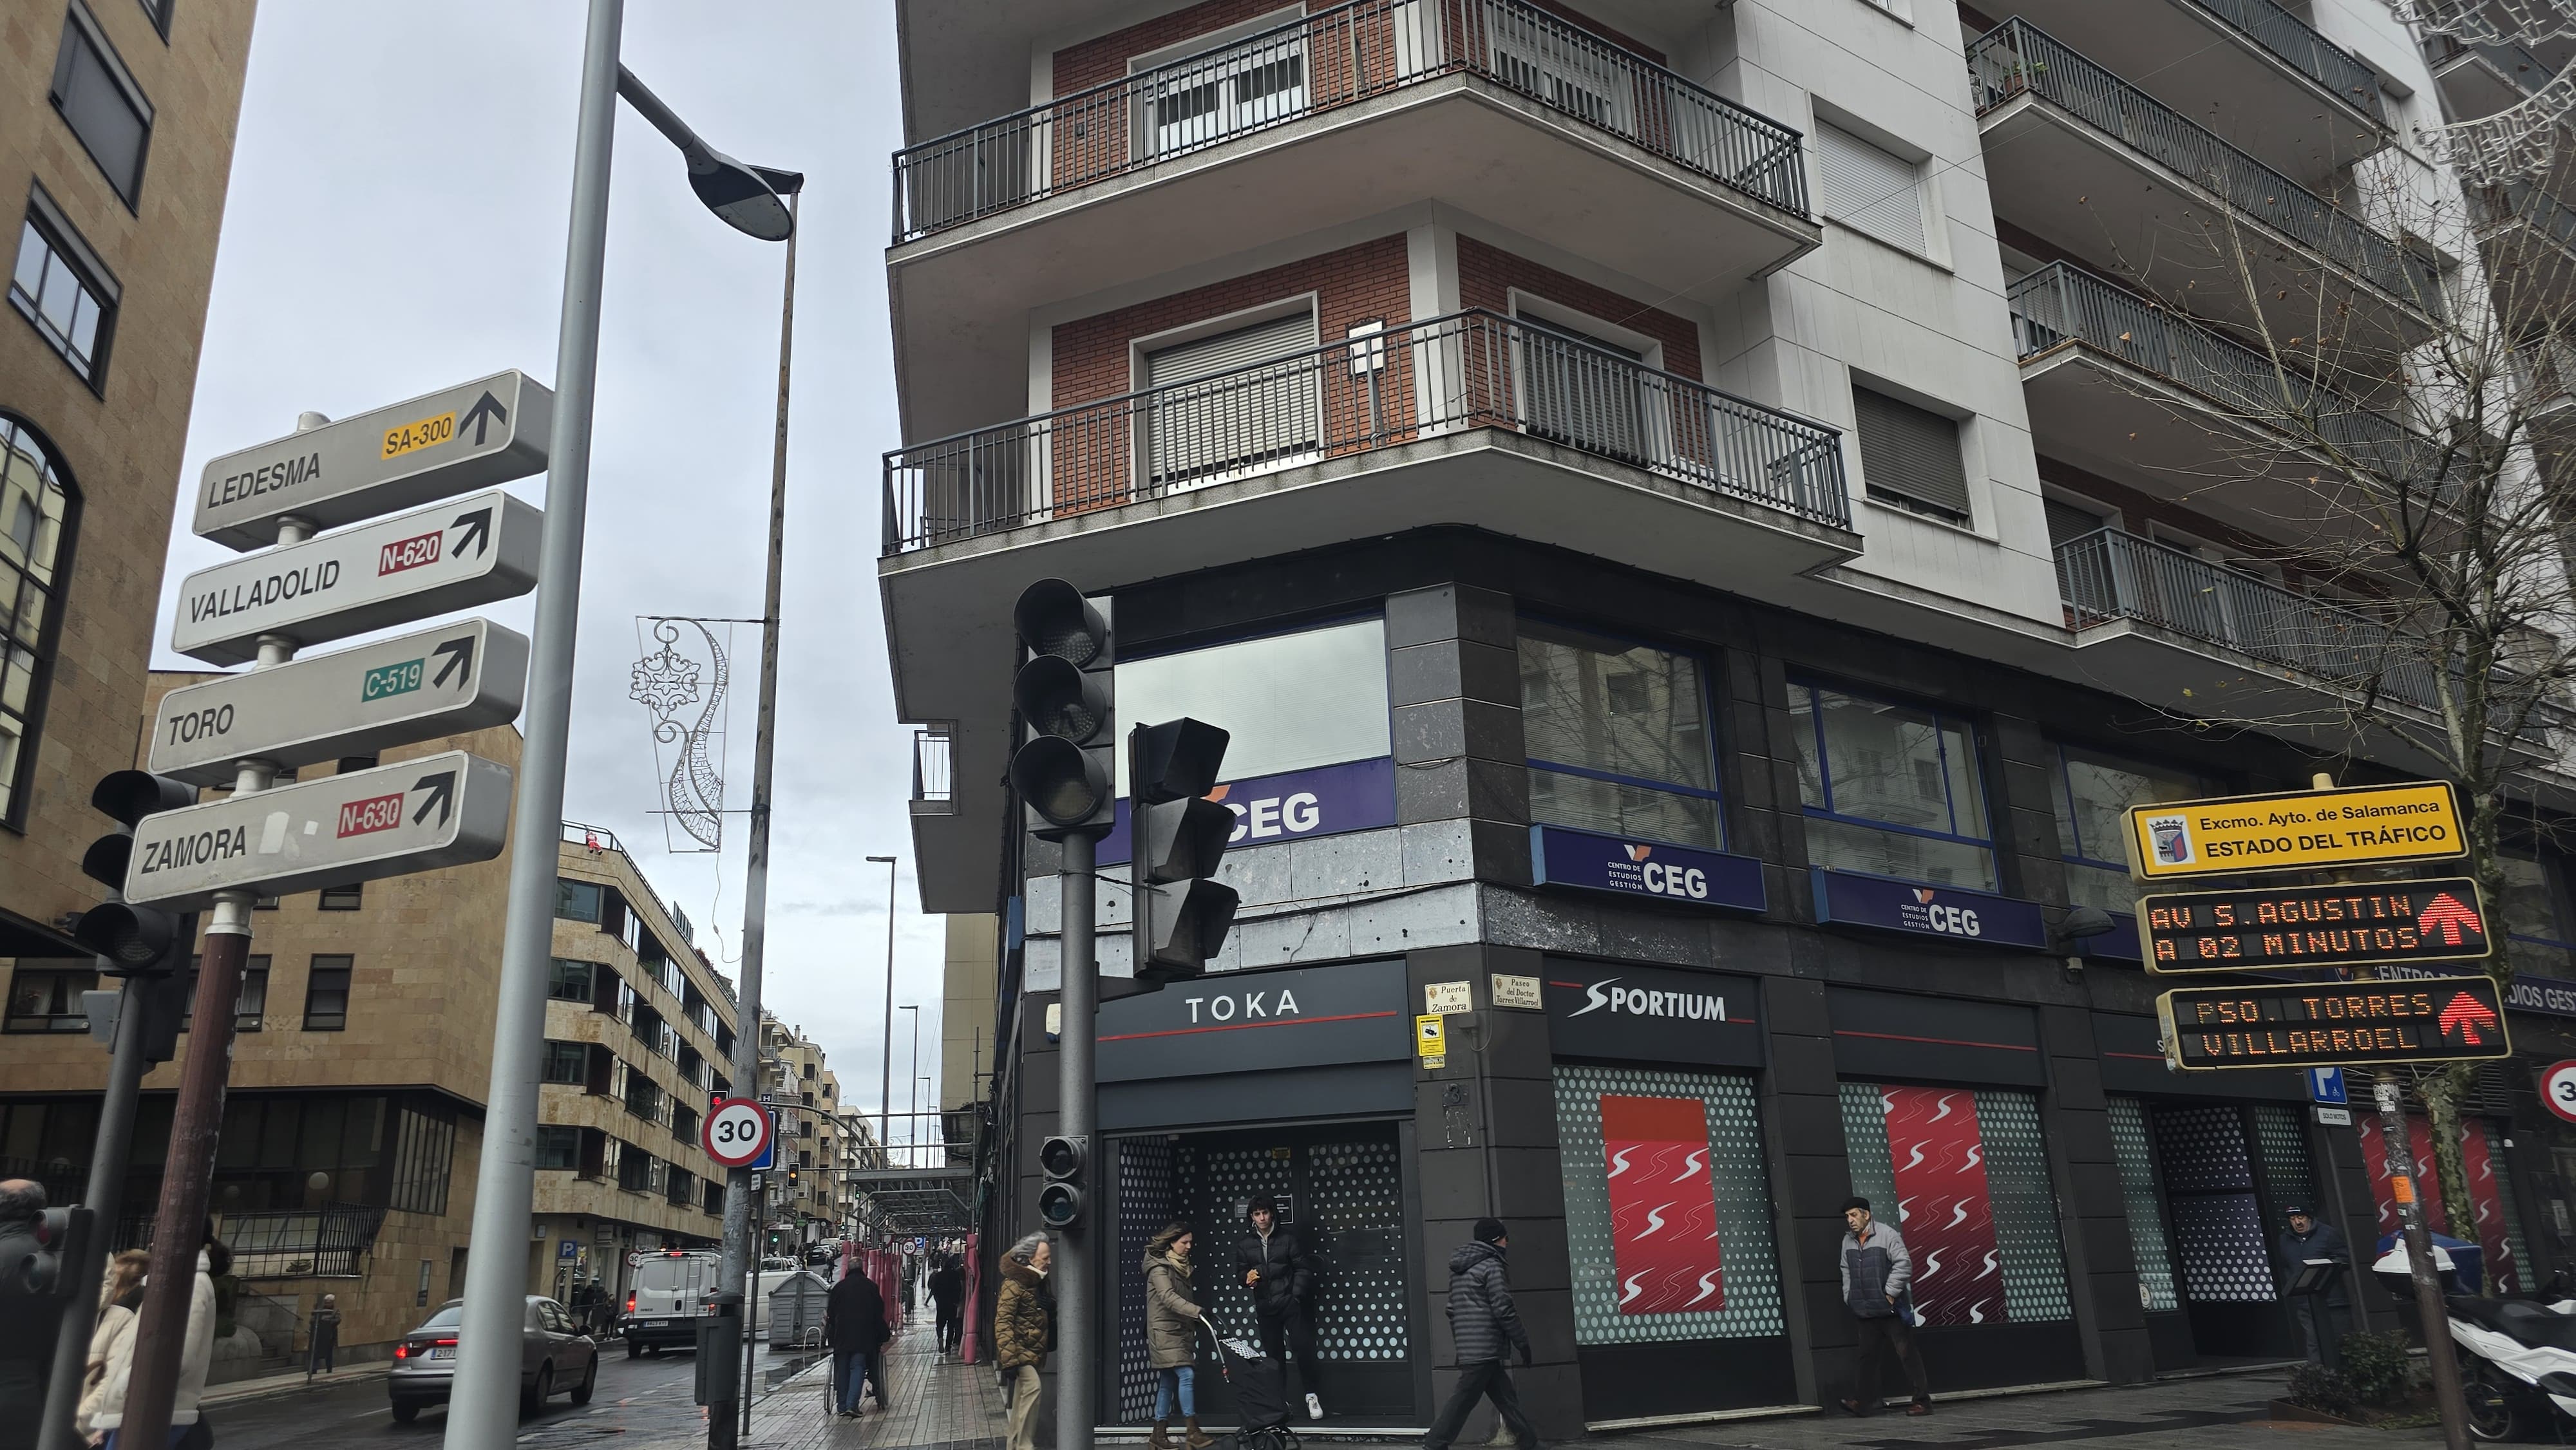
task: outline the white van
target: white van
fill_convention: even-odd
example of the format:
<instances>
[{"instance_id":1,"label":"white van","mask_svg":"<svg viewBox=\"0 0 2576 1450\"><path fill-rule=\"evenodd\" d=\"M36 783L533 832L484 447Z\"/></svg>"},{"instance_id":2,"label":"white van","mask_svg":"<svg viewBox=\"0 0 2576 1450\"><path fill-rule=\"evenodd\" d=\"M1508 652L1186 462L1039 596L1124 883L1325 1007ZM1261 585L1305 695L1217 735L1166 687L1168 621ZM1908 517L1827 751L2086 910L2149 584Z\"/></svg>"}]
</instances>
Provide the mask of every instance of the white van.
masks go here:
<instances>
[{"instance_id":1,"label":"white van","mask_svg":"<svg viewBox=\"0 0 2576 1450\"><path fill-rule=\"evenodd\" d=\"M694 1347L698 1319L711 1310L708 1301L718 1285L721 1257L714 1251L672 1250L629 1255L633 1276L620 1327L630 1359L649 1351L658 1354L665 1347Z\"/></svg>"}]
</instances>

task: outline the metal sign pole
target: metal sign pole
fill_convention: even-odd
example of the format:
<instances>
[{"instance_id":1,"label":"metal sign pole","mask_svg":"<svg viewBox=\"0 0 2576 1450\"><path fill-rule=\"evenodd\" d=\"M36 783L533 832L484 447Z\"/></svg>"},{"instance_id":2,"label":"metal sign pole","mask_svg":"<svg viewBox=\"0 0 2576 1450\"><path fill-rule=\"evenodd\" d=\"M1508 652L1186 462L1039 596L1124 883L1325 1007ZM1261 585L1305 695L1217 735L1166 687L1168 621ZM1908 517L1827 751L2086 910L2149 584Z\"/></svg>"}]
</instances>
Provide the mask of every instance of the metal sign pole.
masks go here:
<instances>
[{"instance_id":1,"label":"metal sign pole","mask_svg":"<svg viewBox=\"0 0 2576 1450\"><path fill-rule=\"evenodd\" d=\"M1065 837L1061 872L1060 1124L1059 1132L1090 1144L1094 1133L1097 981L1096 940L1096 838L1078 833ZM1097 1202L1086 1206L1071 1226L1058 1232L1050 1275L1056 1293L1062 1358L1058 1370L1056 1450L1091 1450L1095 1420L1095 1256L1092 1251L1093 1228L1100 1210ZM1086 1192L1103 1180L1098 1163L1086 1163Z\"/></svg>"},{"instance_id":2,"label":"metal sign pole","mask_svg":"<svg viewBox=\"0 0 2576 1450\"><path fill-rule=\"evenodd\" d=\"M2374 1083L2384 1151L2408 1257L2410 1279L2413 1284L2447 1450L2469 1450L2464 1395L2457 1356L2451 1349L2447 1310L2437 1272L2427 1223L2415 1186L2413 1151L2399 1084L2383 1072Z\"/></svg>"}]
</instances>

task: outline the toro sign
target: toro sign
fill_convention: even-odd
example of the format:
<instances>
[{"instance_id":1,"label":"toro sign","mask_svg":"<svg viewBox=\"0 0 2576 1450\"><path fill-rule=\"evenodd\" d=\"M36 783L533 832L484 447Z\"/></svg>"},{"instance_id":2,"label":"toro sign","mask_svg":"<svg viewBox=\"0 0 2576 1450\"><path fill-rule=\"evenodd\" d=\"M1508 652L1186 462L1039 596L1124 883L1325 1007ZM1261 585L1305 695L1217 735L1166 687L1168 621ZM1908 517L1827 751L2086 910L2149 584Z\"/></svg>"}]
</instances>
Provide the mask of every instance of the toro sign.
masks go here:
<instances>
[{"instance_id":1,"label":"toro sign","mask_svg":"<svg viewBox=\"0 0 2576 1450\"><path fill-rule=\"evenodd\" d=\"M2455 858L2467 852L2453 787L2442 781L2354 789L2278 793L2130 807L2128 845L2133 874L2146 880Z\"/></svg>"},{"instance_id":2,"label":"toro sign","mask_svg":"<svg viewBox=\"0 0 2576 1450\"><path fill-rule=\"evenodd\" d=\"M715 1104L702 1122L702 1146L711 1158L727 1168L736 1169L752 1166L768 1152L772 1128L769 1113L756 1101L743 1098L728 1098Z\"/></svg>"}]
</instances>

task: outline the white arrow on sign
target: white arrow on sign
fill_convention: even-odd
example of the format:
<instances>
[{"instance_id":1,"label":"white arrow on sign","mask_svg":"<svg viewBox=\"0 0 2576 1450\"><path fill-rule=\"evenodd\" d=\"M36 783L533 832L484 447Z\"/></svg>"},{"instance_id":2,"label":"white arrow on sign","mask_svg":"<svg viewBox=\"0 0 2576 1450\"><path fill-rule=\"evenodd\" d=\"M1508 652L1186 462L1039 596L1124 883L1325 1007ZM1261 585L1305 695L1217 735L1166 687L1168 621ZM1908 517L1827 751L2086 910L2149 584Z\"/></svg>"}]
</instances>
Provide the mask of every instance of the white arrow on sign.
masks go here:
<instances>
[{"instance_id":1,"label":"white arrow on sign","mask_svg":"<svg viewBox=\"0 0 2576 1450\"><path fill-rule=\"evenodd\" d=\"M309 646L523 594L536 584L543 527L541 510L496 490L350 528L198 571L184 581L172 633L174 650L219 665L254 660L259 636L275 634Z\"/></svg>"},{"instance_id":2,"label":"white arrow on sign","mask_svg":"<svg viewBox=\"0 0 2576 1450\"><path fill-rule=\"evenodd\" d=\"M514 773L507 767L457 750L148 816L136 826L125 888L127 901L178 910L207 909L218 890L245 889L278 896L493 859L506 841Z\"/></svg>"},{"instance_id":3,"label":"white arrow on sign","mask_svg":"<svg viewBox=\"0 0 2576 1450\"><path fill-rule=\"evenodd\" d=\"M316 530L338 527L459 493L492 487L544 470L554 401L549 390L514 369L216 458L206 465L195 504L193 532L242 551L277 543L280 517L293 515L310 521Z\"/></svg>"},{"instance_id":4,"label":"white arrow on sign","mask_svg":"<svg viewBox=\"0 0 2576 1450\"><path fill-rule=\"evenodd\" d=\"M517 717L523 701L529 649L527 638L487 620L472 620L174 690L161 698L153 722L148 769L200 785L231 785L240 760L257 759L290 768L508 723Z\"/></svg>"}]
</instances>

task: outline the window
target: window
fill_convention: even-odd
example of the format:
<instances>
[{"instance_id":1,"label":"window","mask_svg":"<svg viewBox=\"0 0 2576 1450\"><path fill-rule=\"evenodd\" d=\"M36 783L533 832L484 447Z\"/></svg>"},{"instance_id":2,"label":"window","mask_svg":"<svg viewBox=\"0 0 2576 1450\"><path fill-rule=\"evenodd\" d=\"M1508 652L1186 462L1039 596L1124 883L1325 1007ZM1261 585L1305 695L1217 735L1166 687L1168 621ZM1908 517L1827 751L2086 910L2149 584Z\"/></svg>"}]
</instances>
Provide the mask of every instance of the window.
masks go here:
<instances>
[{"instance_id":1,"label":"window","mask_svg":"<svg viewBox=\"0 0 2576 1450\"><path fill-rule=\"evenodd\" d=\"M2563 927L2552 866L2537 858L2498 853L2505 879L2504 896L2494 909L2502 917L2508 935L2507 952L2515 967L2549 973L2563 972L2576 962L2576 939Z\"/></svg>"},{"instance_id":2,"label":"window","mask_svg":"<svg viewBox=\"0 0 2576 1450\"><path fill-rule=\"evenodd\" d=\"M1201 54L1185 64L1162 66L1150 93L1151 130L1144 139L1154 155L1172 155L1212 143L1236 132L1274 123L1300 113L1306 106L1303 29L1268 33L1230 49Z\"/></svg>"},{"instance_id":3,"label":"window","mask_svg":"<svg viewBox=\"0 0 2576 1450\"><path fill-rule=\"evenodd\" d=\"M627 1109L637 1116L656 1123L663 1121L665 1100L661 1087L640 1070L630 1070L627 1077L624 1099Z\"/></svg>"},{"instance_id":4,"label":"window","mask_svg":"<svg viewBox=\"0 0 2576 1450\"><path fill-rule=\"evenodd\" d=\"M704 1184L704 1201L702 1205L703 1211L710 1215L721 1216L724 1211L724 1198L727 1186L721 1181L708 1179Z\"/></svg>"},{"instance_id":5,"label":"window","mask_svg":"<svg viewBox=\"0 0 2576 1450\"><path fill-rule=\"evenodd\" d=\"M666 1198L670 1204L684 1208L694 1203L698 1196L696 1176L673 1164L667 1170Z\"/></svg>"},{"instance_id":6,"label":"window","mask_svg":"<svg viewBox=\"0 0 2576 1450\"><path fill-rule=\"evenodd\" d=\"M1533 821L1714 849L1723 844L1702 670L1693 657L1526 621L1520 629L1519 654Z\"/></svg>"},{"instance_id":7,"label":"window","mask_svg":"<svg viewBox=\"0 0 2576 1450\"><path fill-rule=\"evenodd\" d=\"M140 0L141 7L166 42L169 30L171 14L175 0Z\"/></svg>"},{"instance_id":8,"label":"window","mask_svg":"<svg viewBox=\"0 0 2576 1450\"><path fill-rule=\"evenodd\" d=\"M262 1031L271 962L269 954L247 956L244 964L241 988L236 999L235 1033ZM181 1030L189 1030L193 1023L193 1005L197 975L202 962L202 957L192 956L183 1000Z\"/></svg>"},{"instance_id":9,"label":"window","mask_svg":"<svg viewBox=\"0 0 2576 1450\"><path fill-rule=\"evenodd\" d=\"M620 1188L627 1191L644 1192L652 1191L657 1187L661 1177L661 1163L647 1154L621 1144L622 1151L618 1154L617 1177Z\"/></svg>"},{"instance_id":10,"label":"window","mask_svg":"<svg viewBox=\"0 0 2576 1450\"><path fill-rule=\"evenodd\" d=\"M695 1109L685 1104L674 1101L671 1110L671 1125L673 1137L685 1143L694 1143L698 1140L700 1115Z\"/></svg>"},{"instance_id":11,"label":"window","mask_svg":"<svg viewBox=\"0 0 2576 1450\"><path fill-rule=\"evenodd\" d=\"M551 964L548 996L552 999L588 1004L593 1002L593 974L599 964L586 961L554 958Z\"/></svg>"},{"instance_id":12,"label":"window","mask_svg":"<svg viewBox=\"0 0 2576 1450\"><path fill-rule=\"evenodd\" d=\"M604 889L600 884L559 878L556 917L595 924L602 921Z\"/></svg>"},{"instance_id":13,"label":"window","mask_svg":"<svg viewBox=\"0 0 2576 1450\"><path fill-rule=\"evenodd\" d=\"M2126 856L2124 812L2136 805L2201 798L2219 793L2196 776L2077 747L2059 745L2052 784L2061 855L2066 863L2070 905L2091 905L2110 913L2134 913L2136 894Z\"/></svg>"},{"instance_id":14,"label":"window","mask_svg":"<svg viewBox=\"0 0 2576 1450\"><path fill-rule=\"evenodd\" d=\"M72 1L54 71L49 100L131 210L136 204L154 115L151 107L80 0Z\"/></svg>"},{"instance_id":15,"label":"window","mask_svg":"<svg viewBox=\"0 0 2576 1450\"><path fill-rule=\"evenodd\" d=\"M447 1210L455 1134L454 1120L406 1107L398 1113L389 1208L400 1211L442 1216Z\"/></svg>"},{"instance_id":16,"label":"window","mask_svg":"<svg viewBox=\"0 0 2576 1450\"><path fill-rule=\"evenodd\" d=\"M120 290L112 277L39 186L32 192L10 285L10 301L78 375L96 391L103 386L103 368Z\"/></svg>"},{"instance_id":17,"label":"window","mask_svg":"<svg viewBox=\"0 0 2576 1450\"><path fill-rule=\"evenodd\" d=\"M545 1045L541 1077L542 1082L579 1086L586 1084L588 1077L588 1045L584 1043L548 1040Z\"/></svg>"},{"instance_id":18,"label":"window","mask_svg":"<svg viewBox=\"0 0 2576 1450\"><path fill-rule=\"evenodd\" d=\"M1220 476L1313 454L1319 444L1318 373L1309 350L1318 345L1314 312L1303 307L1289 316L1149 352L1144 356L1142 387L1155 390L1145 401L1142 422L1149 492L1196 485Z\"/></svg>"},{"instance_id":19,"label":"window","mask_svg":"<svg viewBox=\"0 0 2576 1450\"><path fill-rule=\"evenodd\" d=\"M317 909L325 912L342 911L356 911L362 908L363 885L349 885L323 889L319 894Z\"/></svg>"},{"instance_id":20,"label":"window","mask_svg":"<svg viewBox=\"0 0 2576 1450\"><path fill-rule=\"evenodd\" d=\"M1391 751L1384 621L1369 619L1120 662L1115 668L1115 695L1130 719L1155 720L1191 716L1231 732L1224 766L1233 781L1388 755ZM1124 750L1117 752L1118 791L1125 794L1127 767ZM1266 844L1248 836L1241 844Z\"/></svg>"},{"instance_id":21,"label":"window","mask_svg":"<svg viewBox=\"0 0 2576 1450\"><path fill-rule=\"evenodd\" d=\"M17 826L23 822L27 776L33 766L35 733L40 723L45 686L50 676L59 609L58 563L67 555L75 520L73 491L44 444L29 426L5 414L0 414L0 825Z\"/></svg>"},{"instance_id":22,"label":"window","mask_svg":"<svg viewBox=\"0 0 2576 1450\"><path fill-rule=\"evenodd\" d=\"M1992 890L1997 882L1974 732L1964 723L1918 707L1892 704L1793 681L1789 689L1810 860L1815 865L1947 885Z\"/></svg>"},{"instance_id":23,"label":"window","mask_svg":"<svg viewBox=\"0 0 2576 1450\"><path fill-rule=\"evenodd\" d=\"M415 1298L415 1307L425 1307L428 1303L433 1265L433 1260L424 1259L419 1262L419 1275Z\"/></svg>"},{"instance_id":24,"label":"window","mask_svg":"<svg viewBox=\"0 0 2576 1450\"><path fill-rule=\"evenodd\" d=\"M1854 388L1856 426L1867 496L1883 504L1964 526L1971 522L1970 503L1956 420L1864 388Z\"/></svg>"},{"instance_id":25,"label":"window","mask_svg":"<svg viewBox=\"0 0 2576 1450\"><path fill-rule=\"evenodd\" d=\"M1650 401L1643 388L1644 358L1639 352L1565 324L1524 314L1520 358L1526 401L1524 421L1533 434L1613 458L1644 464L1649 456Z\"/></svg>"},{"instance_id":26,"label":"window","mask_svg":"<svg viewBox=\"0 0 2576 1450\"><path fill-rule=\"evenodd\" d=\"M1839 223L1919 256L1927 250L1922 165L1897 155L1831 123L1818 120L1815 133L1818 180L1823 213Z\"/></svg>"},{"instance_id":27,"label":"window","mask_svg":"<svg viewBox=\"0 0 2576 1450\"><path fill-rule=\"evenodd\" d=\"M1906 1205L1901 1227L1917 1268L1913 1296L1920 1323L1933 1326L2070 1321L2073 1315L2037 1102L2030 1092L1846 1082L1840 1084L1839 1098L1853 1192L1879 1205ZM1996 1266L1998 1273L1940 1272L1939 1265Z\"/></svg>"},{"instance_id":28,"label":"window","mask_svg":"<svg viewBox=\"0 0 2576 1450\"><path fill-rule=\"evenodd\" d=\"M304 1025L305 1031L339 1031L346 1029L349 1007L353 957L346 955L318 955L313 958L309 973Z\"/></svg>"},{"instance_id":29,"label":"window","mask_svg":"<svg viewBox=\"0 0 2576 1450\"><path fill-rule=\"evenodd\" d=\"M545 1125L537 1127L535 1143L535 1167L540 1170L577 1170L580 1162L581 1131L578 1127Z\"/></svg>"},{"instance_id":30,"label":"window","mask_svg":"<svg viewBox=\"0 0 2576 1450\"><path fill-rule=\"evenodd\" d=\"M12 1033L84 1032L88 1027L81 994L97 987L99 974L89 969L45 969L20 965L13 975L5 1020L5 1031Z\"/></svg>"}]
</instances>

